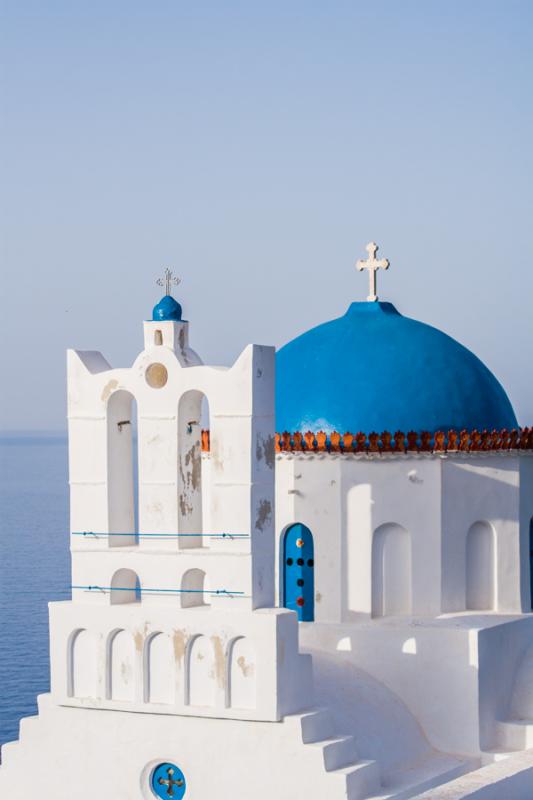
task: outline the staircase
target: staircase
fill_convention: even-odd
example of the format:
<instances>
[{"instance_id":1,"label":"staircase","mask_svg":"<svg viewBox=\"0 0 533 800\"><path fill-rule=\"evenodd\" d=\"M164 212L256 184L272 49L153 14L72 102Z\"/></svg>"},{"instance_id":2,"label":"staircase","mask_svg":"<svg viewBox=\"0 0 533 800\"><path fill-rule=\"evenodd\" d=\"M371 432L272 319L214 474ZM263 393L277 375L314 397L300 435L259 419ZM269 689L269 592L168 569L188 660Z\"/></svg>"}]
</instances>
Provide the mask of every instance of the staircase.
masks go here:
<instances>
[{"instance_id":1,"label":"staircase","mask_svg":"<svg viewBox=\"0 0 533 800\"><path fill-rule=\"evenodd\" d=\"M322 759L323 767L331 778L332 795L347 798L347 800L364 800L379 790L380 786L379 764L375 761L358 760L354 736L335 736L333 719L328 709L317 709L285 717L284 724L294 726L310 757L314 760L319 757ZM338 793L333 791L336 783L339 787Z\"/></svg>"}]
</instances>

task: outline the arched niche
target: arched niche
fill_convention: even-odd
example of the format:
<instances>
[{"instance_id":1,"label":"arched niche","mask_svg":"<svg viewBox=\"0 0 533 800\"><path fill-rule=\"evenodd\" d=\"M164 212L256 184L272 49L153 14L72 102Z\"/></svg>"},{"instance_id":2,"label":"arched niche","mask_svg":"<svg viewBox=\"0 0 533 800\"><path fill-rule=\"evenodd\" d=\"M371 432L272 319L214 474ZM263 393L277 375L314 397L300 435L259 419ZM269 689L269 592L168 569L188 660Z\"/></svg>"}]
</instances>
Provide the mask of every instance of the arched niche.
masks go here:
<instances>
[{"instance_id":1,"label":"arched niche","mask_svg":"<svg viewBox=\"0 0 533 800\"><path fill-rule=\"evenodd\" d=\"M206 573L202 570L197 568L193 568L184 572L181 583L180 602L182 608L187 608L199 606L205 606L210 604L210 599L209 590L206 584Z\"/></svg>"},{"instance_id":2,"label":"arched niche","mask_svg":"<svg viewBox=\"0 0 533 800\"><path fill-rule=\"evenodd\" d=\"M188 648L187 671L188 703L192 706L212 707L215 705L216 687L215 677L216 669L213 644L208 637L200 635L193 639Z\"/></svg>"},{"instance_id":3,"label":"arched niche","mask_svg":"<svg viewBox=\"0 0 533 800\"><path fill-rule=\"evenodd\" d=\"M137 444L137 408L134 396L126 390L118 390L111 394L107 402L107 470L108 492L108 529L110 534L109 545L113 547L136 544L138 527L137 490L138 459Z\"/></svg>"},{"instance_id":4,"label":"arched niche","mask_svg":"<svg viewBox=\"0 0 533 800\"><path fill-rule=\"evenodd\" d=\"M133 570L123 568L116 571L112 577L110 585L110 604L116 604L133 603L140 602L141 596L141 592L139 579L137 575Z\"/></svg>"},{"instance_id":5,"label":"arched niche","mask_svg":"<svg viewBox=\"0 0 533 800\"><path fill-rule=\"evenodd\" d=\"M467 532L466 541L466 555L465 594L467 610L493 610L495 601L495 533L491 524L485 521L478 521L473 524Z\"/></svg>"},{"instance_id":6,"label":"arched niche","mask_svg":"<svg viewBox=\"0 0 533 800\"><path fill-rule=\"evenodd\" d=\"M174 672L174 654L171 639L167 634L159 632L152 635L146 643L144 663L145 689L144 696L146 702L164 704L173 704L175 697Z\"/></svg>"},{"instance_id":7,"label":"arched niche","mask_svg":"<svg viewBox=\"0 0 533 800\"><path fill-rule=\"evenodd\" d=\"M228 682L229 706L233 708L254 709L257 703L257 695L256 656L254 644L249 638L239 637L230 644L228 663Z\"/></svg>"},{"instance_id":8,"label":"arched niche","mask_svg":"<svg viewBox=\"0 0 533 800\"><path fill-rule=\"evenodd\" d=\"M411 537L408 531L399 524L387 523L377 528L373 534L372 547L372 617L407 615L412 612L412 552Z\"/></svg>"},{"instance_id":9,"label":"arched niche","mask_svg":"<svg viewBox=\"0 0 533 800\"><path fill-rule=\"evenodd\" d=\"M130 632L120 629L112 632L108 640L107 653L107 695L109 699L125 702L133 702L135 695L135 674L134 670L135 656L135 648L133 636Z\"/></svg>"},{"instance_id":10,"label":"arched niche","mask_svg":"<svg viewBox=\"0 0 533 800\"><path fill-rule=\"evenodd\" d=\"M68 644L68 695L77 698L97 698L97 641L93 634L85 629L79 629L70 636Z\"/></svg>"},{"instance_id":11,"label":"arched niche","mask_svg":"<svg viewBox=\"0 0 533 800\"><path fill-rule=\"evenodd\" d=\"M178 405L178 529L180 534L187 534L179 538L179 548L198 547L203 545L204 522L202 480L202 454L201 435L202 427L209 427L209 412L207 399L201 391L189 390L181 396Z\"/></svg>"}]
</instances>

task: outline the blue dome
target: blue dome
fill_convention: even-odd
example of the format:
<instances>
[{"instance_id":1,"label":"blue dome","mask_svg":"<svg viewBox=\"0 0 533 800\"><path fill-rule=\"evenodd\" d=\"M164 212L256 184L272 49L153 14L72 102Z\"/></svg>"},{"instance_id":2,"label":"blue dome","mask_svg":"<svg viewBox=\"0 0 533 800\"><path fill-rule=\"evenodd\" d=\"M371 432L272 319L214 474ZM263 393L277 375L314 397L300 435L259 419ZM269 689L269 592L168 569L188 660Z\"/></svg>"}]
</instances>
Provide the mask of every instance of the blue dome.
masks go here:
<instances>
[{"instance_id":1,"label":"blue dome","mask_svg":"<svg viewBox=\"0 0 533 800\"><path fill-rule=\"evenodd\" d=\"M161 321L168 320L181 321L182 317L182 306L170 295L165 295L153 309L152 318L155 321Z\"/></svg>"},{"instance_id":2,"label":"blue dome","mask_svg":"<svg viewBox=\"0 0 533 800\"><path fill-rule=\"evenodd\" d=\"M370 432L421 431L512 428L518 426L515 414L506 393L495 377L475 355L452 338L433 327L403 316L390 303L354 302L343 317L317 326L288 343L278 351L276 359L276 427L278 431Z\"/></svg>"}]
</instances>

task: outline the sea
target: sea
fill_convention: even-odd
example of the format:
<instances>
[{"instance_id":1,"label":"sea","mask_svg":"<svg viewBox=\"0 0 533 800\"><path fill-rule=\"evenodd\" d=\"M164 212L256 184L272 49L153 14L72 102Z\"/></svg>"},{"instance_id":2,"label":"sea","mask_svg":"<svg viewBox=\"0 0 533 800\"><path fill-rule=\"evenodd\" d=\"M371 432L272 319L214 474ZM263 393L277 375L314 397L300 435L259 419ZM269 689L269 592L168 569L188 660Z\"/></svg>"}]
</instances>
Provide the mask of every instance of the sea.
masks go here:
<instances>
[{"instance_id":1,"label":"sea","mask_svg":"<svg viewBox=\"0 0 533 800\"><path fill-rule=\"evenodd\" d=\"M36 714L36 695L49 691L48 602L70 598L70 571L68 497L67 435L18 433L0 435L0 744L17 739L20 718Z\"/></svg>"}]
</instances>

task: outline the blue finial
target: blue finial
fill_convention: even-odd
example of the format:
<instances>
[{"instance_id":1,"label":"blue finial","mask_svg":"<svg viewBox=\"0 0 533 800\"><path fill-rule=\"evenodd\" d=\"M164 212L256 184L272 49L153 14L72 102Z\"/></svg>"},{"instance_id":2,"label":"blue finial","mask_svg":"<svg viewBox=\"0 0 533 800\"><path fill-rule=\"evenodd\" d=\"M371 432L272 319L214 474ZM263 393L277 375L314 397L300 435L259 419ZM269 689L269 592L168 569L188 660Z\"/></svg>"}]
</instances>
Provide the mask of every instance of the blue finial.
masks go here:
<instances>
[{"instance_id":1,"label":"blue finial","mask_svg":"<svg viewBox=\"0 0 533 800\"><path fill-rule=\"evenodd\" d=\"M172 271L166 267L164 278L160 278L155 282L160 286L165 286L165 295L153 309L152 318L155 321L161 321L168 320L181 321L182 317L182 306L171 296L171 288L172 284L178 285L180 281L179 277L174 277Z\"/></svg>"}]
</instances>

